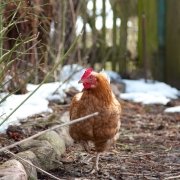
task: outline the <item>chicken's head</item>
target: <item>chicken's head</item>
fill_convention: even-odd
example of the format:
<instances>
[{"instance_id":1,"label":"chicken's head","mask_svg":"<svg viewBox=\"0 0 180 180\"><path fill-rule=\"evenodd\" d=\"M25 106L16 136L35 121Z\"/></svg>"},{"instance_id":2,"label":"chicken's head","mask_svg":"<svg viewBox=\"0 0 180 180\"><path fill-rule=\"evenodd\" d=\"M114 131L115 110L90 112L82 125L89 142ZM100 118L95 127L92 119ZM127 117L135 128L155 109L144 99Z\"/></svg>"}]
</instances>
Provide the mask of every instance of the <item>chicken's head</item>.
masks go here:
<instances>
[{"instance_id":1,"label":"chicken's head","mask_svg":"<svg viewBox=\"0 0 180 180\"><path fill-rule=\"evenodd\" d=\"M81 76L81 80L77 83L83 83L84 89L86 89L95 88L97 83L97 79L95 75L97 73L95 72L94 72L92 68L87 68L84 73L82 77Z\"/></svg>"}]
</instances>

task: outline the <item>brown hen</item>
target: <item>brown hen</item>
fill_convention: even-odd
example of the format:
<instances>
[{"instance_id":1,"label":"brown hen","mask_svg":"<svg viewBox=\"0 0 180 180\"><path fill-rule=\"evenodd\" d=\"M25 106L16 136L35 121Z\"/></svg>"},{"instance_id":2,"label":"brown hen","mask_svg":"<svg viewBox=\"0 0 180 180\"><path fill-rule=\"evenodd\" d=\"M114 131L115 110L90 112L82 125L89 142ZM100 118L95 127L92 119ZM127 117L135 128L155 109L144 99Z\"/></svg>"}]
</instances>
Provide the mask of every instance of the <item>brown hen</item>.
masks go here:
<instances>
[{"instance_id":1,"label":"brown hen","mask_svg":"<svg viewBox=\"0 0 180 180\"><path fill-rule=\"evenodd\" d=\"M120 120L121 108L120 104L113 94L108 78L105 73L102 72L98 73L94 72L91 68L88 68L83 75L78 83L83 83L84 88L82 92L77 94L73 97L72 102L70 108L70 118L71 120L82 117L95 112L99 112L99 115L88 120L84 121L71 125L69 130L72 138L76 141L83 142L85 150L89 141L93 142L97 153L95 162L93 168L98 171L98 165L99 157L100 153L108 149L108 147L114 143L117 138L120 126Z\"/></svg>"}]
</instances>

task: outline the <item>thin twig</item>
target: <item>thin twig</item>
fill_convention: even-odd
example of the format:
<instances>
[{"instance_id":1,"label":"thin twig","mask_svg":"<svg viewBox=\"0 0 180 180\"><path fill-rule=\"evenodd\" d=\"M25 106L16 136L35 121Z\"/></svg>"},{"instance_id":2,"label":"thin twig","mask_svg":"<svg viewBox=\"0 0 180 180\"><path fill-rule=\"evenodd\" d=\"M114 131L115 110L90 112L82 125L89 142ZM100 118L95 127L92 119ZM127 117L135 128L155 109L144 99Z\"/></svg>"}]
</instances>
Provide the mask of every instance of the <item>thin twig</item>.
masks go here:
<instances>
[{"instance_id":1,"label":"thin twig","mask_svg":"<svg viewBox=\"0 0 180 180\"><path fill-rule=\"evenodd\" d=\"M180 178L180 175L176 175L178 176L171 176L164 179L165 180L178 179Z\"/></svg>"},{"instance_id":2,"label":"thin twig","mask_svg":"<svg viewBox=\"0 0 180 180\"><path fill-rule=\"evenodd\" d=\"M40 132L36 134L34 134L34 135L20 141L5 147L1 148L0 151L1 152L2 152L10 148L12 148L25 142L32 139L37 137L51 130L54 130L62 127L71 125L85 120L98 115L100 113L96 112L91 114L90 114L86 116L73 120L69 122L68 122L58 125L55 126L46 130Z\"/></svg>"},{"instance_id":3,"label":"thin twig","mask_svg":"<svg viewBox=\"0 0 180 180\"><path fill-rule=\"evenodd\" d=\"M4 113L0 115L0 118L4 115L7 113Z\"/></svg>"},{"instance_id":4,"label":"thin twig","mask_svg":"<svg viewBox=\"0 0 180 180\"><path fill-rule=\"evenodd\" d=\"M19 156L8 150L5 150L6 153L8 153L17 158L30 165L34 167L41 172L42 172L52 178L58 180L59 180L61 179L53 175L42 169L35 165L23 158Z\"/></svg>"}]
</instances>

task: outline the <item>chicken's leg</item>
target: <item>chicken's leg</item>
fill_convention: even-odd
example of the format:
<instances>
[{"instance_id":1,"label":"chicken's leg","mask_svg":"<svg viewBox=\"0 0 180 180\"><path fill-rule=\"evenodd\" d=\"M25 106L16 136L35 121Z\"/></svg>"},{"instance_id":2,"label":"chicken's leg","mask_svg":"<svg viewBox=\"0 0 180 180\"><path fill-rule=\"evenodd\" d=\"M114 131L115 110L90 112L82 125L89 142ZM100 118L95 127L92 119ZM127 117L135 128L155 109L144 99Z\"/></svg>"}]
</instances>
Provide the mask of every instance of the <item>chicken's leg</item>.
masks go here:
<instances>
[{"instance_id":1,"label":"chicken's leg","mask_svg":"<svg viewBox=\"0 0 180 180\"><path fill-rule=\"evenodd\" d=\"M97 153L96 156L94 163L92 168L88 173L92 174L99 171L99 159L100 153Z\"/></svg>"},{"instance_id":2,"label":"chicken's leg","mask_svg":"<svg viewBox=\"0 0 180 180\"><path fill-rule=\"evenodd\" d=\"M89 153L91 152L90 149L89 145L87 141L81 141L82 144L86 152Z\"/></svg>"},{"instance_id":3,"label":"chicken's leg","mask_svg":"<svg viewBox=\"0 0 180 180\"><path fill-rule=\"evenodd\" d=\"M99 171L99 159L100 153L97 153L96 158L94 163L94 167L93 168L97 171Z\"/></svg>"}]
</instances>

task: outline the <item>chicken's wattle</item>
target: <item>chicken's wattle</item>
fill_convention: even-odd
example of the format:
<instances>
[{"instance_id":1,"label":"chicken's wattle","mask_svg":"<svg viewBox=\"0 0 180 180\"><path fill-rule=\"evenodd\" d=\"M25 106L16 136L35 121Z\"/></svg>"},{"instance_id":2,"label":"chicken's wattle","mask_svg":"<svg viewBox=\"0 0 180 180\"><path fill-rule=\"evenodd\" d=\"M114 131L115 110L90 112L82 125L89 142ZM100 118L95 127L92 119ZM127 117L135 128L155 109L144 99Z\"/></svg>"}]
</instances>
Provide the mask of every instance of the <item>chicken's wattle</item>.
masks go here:
<instances>
[{"instance_id":1,"label":"chicken's wattle","mask_svg":"<svg viewBox=\"0 0 180 180\"><path fill-rule=\"evenodd\" d=\"M90 89L91 88L91 84L87 82L84 82L83 85L84 89Z\"/></svg>"}]
</instances>

